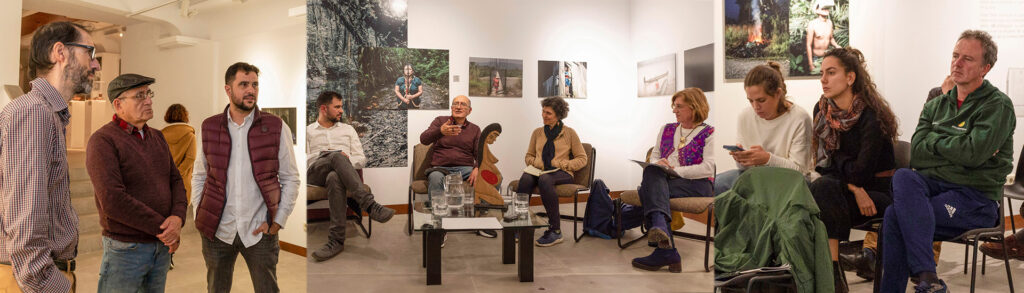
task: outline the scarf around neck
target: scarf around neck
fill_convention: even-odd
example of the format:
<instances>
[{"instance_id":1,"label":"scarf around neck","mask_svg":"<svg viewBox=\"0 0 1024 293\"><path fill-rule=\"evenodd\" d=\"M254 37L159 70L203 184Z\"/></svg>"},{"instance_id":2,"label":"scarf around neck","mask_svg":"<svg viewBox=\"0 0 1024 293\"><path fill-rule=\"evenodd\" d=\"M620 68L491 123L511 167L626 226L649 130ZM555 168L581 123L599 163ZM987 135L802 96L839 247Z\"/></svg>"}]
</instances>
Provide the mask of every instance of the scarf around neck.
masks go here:
<instances>
[{"instance_id":1,"label":"scarf around neck","mask_svg":"<svg viewBox=\"0 0 1024 293\"><path fill-rule=\"evenodd\" d=\"M818 103L819 110L817 114L814 118L815 152L817 165L823 166L827 166L827 160L831 153L838 149L840 144L840 133L847 131L857 123L866 106L867 106L859 96L855 96L852 104L850 110L844 110L840 109L833 100L822 96Z\"/></svg>"},{"instance_id":2,"label":"scarf around neck","mask_svg":"<svg viewBox=\"0 0 1024 293\"><path fill-rule=\"evenodd\" d=\"M546 139L545 143L542 150L542 159L544 166L544 170L551 170L556 168L552 164L552 159L554 158L555 152L554 140L555 140L562 130L563 124L560 119L553 127L546 125L544 127L544 132Z\"/></svg>"}]
</instances>

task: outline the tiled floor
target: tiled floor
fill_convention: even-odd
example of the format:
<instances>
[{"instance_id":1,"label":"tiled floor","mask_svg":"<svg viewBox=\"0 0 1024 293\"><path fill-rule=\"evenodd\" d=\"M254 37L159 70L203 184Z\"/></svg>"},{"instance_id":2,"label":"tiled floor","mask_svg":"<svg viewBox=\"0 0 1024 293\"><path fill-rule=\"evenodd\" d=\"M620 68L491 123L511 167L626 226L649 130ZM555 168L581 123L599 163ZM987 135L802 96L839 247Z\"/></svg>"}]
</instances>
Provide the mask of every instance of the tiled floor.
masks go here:
<instances>
[{"instance_id":1,"label":"tiled floor","mask_svg":"<svg viewBox=\"0 0 1024 293\"><path fill-rule=\"evenodd\" d=\"M350 225L345 251L336 257L323 263L310 262L308 267L310 292L323 292L341 289L350 292L509 292L535 291L556 292L623 292L627 287L629 292L711 292L713 274L703 270L704 243L677 237L676 243L683 261L683 273L669 273L666 268L657 273L635 269L629 264L632 258L648 255L653 250L642 242L620 251L615 241L586 237L577 244L571 240L572 222L562 220L562 228L567 237L563 243L552 247L535 247L535 281L531 283L519 283L515 264L502 265L500 240L480 237L469 233L451 233L442 254L442 286L426 286L425 270L421 265L421 234L405 235L406 217L398 215L386 224L374 223L372 237L368 239ZM328 223L321 222L309 225L310 253L325 243ZM703 234L705 226L691 220L684 230ZM566 203L560 208L567 211L573 208ZM632 231L630 235L635 237L640 231Z\"/></svg>"},{"instance_id":2,"label":"tiled floor","mask_svg":"<svg viewBox=\"0 0 1024 293\"><path fill-rule=\"evenodd\" d=\"M180 249L174 256L175 268L168 273L167 280L166 292L206 292L206 269L201 250L201 239L198 233L183 234ZM278 274L278 284L282 292L306 292L306 258L285 251L281 251L277 268ZM97 285L102 257L102 251L79 255L76 275L78 279L78 292L97 292ZM232 292L254 292L253 286L244 260L240 255L235 266Z\"/></svg>"}]
</instances>

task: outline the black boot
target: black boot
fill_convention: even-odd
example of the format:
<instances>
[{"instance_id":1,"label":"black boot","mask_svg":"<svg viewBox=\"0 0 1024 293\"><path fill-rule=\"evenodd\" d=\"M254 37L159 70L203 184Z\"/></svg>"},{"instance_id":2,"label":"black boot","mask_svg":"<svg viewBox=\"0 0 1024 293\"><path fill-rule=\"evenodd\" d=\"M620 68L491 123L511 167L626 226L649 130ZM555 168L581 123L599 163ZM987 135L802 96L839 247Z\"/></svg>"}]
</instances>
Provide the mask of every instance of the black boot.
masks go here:
<instances>
[{"instance_id":1,"label":"black boot","mask_svg":"<svg viewBox=\"0 0 1024 293\"><path fill-rule=\"evenodd\" d=\"M845 274L840 265L838 261L833 262L834 285L836 293L848 293L849 289L846 281Z\"/></svg>"}]
</instances>

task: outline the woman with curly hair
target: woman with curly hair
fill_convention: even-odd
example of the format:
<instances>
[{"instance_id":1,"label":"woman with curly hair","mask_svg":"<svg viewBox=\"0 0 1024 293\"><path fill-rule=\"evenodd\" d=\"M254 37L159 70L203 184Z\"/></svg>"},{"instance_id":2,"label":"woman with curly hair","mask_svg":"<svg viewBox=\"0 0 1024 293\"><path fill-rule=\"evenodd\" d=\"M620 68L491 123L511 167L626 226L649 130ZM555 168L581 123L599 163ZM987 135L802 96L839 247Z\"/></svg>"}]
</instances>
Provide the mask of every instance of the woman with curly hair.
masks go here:
<instances>
[{"instance_id":1,"label":"woman with curly hair","mask_svg":"<svg viewBox=\"0 0 1024 293\"><path fill-rule=\"evenodd\" d=\"M813 144L815 169L822 176L809 184L810 189L821 211L820 217L827 231L835 278L836 292L848 292L847 284L841 276L843 272L838 265L838 242L849 238L851 227L882 216L882 211L892 203L891 181L896 167L893 144L898 135L896 118L888 103L878 92L875 85L867 71L864 58L859 50L847 47L834 49L827 52L822 63L821 85L824 93L814 108Z\"/></svg>"},{"instance_id":2,"label":"woman with curly hair","mask_svg":"<svg viewBox=\"0 0 1024 293\"><path fill-rule=\"evenodd\" d=\"M573 183L573 173L583 168L588 162L587 154L579 138L574 129L564 125L563 120L569 112L567 101L559 97L551 97L542 100L542 119L545 126L535 129L532 134L525 157L526 164L546 172L537 176L524 172L519 181L517 188L517 193L532 193L535 188L539 189L542 201L549 220L549 229L536 241L536 245L542 247L551 246L562 242L562 235L560 229L559 199L555 189L556 185Z\"/></svg>"}]
</instances>

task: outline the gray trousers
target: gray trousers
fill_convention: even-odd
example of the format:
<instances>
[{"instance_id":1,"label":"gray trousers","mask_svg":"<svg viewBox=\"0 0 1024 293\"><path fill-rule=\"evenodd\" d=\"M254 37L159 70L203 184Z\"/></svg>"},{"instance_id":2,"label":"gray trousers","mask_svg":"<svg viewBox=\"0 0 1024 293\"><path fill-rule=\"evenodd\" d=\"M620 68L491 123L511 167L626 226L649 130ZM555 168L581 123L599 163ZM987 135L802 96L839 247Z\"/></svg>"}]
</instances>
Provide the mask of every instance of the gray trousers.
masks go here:
<instances>
[{"instance_id":1,"label":"gray trousers","mask_svg":"<svg viewBox=\"0 0 1024 293\"><path fill-rule=\"evenodd\" d=\"M275 293L280 291L277 283L276 266L278 262L280 247L277 235L263 234L261 240L251 247L246 248L237 235L231 245L218 239L208 239L203 235L202 240L202 250L207 268L207 288L210 293L230 292L233 279L233 269L238 255L240 252L247 265L253 284L255 292L259 293L270 292Z\"/></svg>"},{"instance_id":2,"label":"gray trousers","mask_svg":"<svg viewBox=\"0 0 1024 293\"><path fill-rule=\"evenodd\" d=\"M347 198L350 197L357 202L359 208L365 211L374 201L373 195L363 188L363 183L348 157L336 152L322 152L318 158L307 170L307 184L326 187L329 202L330 218L330 224L328 240L343 243L346 237L347 205Z\"/></svg>"}]
</instances>

